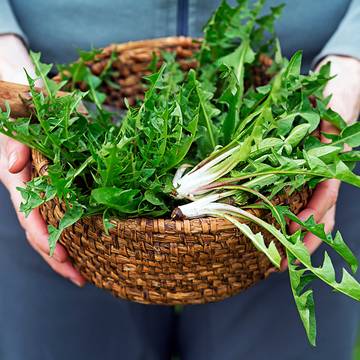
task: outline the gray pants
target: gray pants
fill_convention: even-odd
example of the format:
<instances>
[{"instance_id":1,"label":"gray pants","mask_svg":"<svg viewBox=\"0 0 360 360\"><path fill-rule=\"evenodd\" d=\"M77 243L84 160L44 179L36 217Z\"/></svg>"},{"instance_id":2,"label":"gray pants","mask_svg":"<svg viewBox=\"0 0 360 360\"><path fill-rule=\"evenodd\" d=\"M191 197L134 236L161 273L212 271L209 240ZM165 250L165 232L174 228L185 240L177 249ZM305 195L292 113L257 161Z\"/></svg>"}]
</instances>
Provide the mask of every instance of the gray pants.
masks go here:
<instances>
[{"instance_id":1,"label":"gray pants","mask_svg":"<svg viewBox=\"0 0 360 360\"><path fill-rule=\"evenodd\" d=\"M90 285L80 290L53 272L29 246L17 222L6 191L1 187L0 192L0 360L106 360L110 359L133 360L169 360L174 352L179 353L182 360L265 360L269 359L288 360L302 359L311 360L350 360L357 327L359 306L353 301L335 293L322 284L315 284L315 297L318 325L318 348L311 348L308 344L291 295L287 274L276 274L245 292L219 303L186 307L177 315L171 307L147 306L120 300ZM345 237L360 254L360 243L358 239L360 204L354 199L359 198L359 191L343 186L338 212L338 223ZM314 256L316 261L321 261L319 253Z\"/></svg>"}]
</instances>

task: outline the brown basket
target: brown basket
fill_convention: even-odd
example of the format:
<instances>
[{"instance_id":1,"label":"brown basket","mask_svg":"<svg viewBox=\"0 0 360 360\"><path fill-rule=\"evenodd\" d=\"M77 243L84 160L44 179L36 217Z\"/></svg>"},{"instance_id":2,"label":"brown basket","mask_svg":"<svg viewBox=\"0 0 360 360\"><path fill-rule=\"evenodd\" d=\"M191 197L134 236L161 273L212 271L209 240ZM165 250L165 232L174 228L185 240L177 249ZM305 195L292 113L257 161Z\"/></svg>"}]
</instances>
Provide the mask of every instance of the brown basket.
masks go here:
<instances>
[{"instance_id":1,"label":"brown basket","mask_svg":"<svg viewBox=\"0 0 360 360\"><path fill-rule=\"evenodd\" d=\"M246 289L268 275L274 268L265 255L254 247L249 239L240 233L238 229L226 220L214 218L206 218L187 220L156 219L140 218L124 220L112 219L113 226L107 235L104 230L101 216L93 216L81 220L64 231L60 241L66 248L75 266L85 278L96 286L110 291L116 296L142 303L173 305L178 304L199 304L208 302L219 301ZM185 69L194 66L193 53L199 46L190 39L181 37L151 40L111 46L105 49L96 63L88 65L97 73L96 65L106 61L114 50L118 58L112 65L119 70L121 90L108 96L109 103L117 101L116 105L121 106L123 96L129 97L133 103L142 95L141 77L148 72L148 65L154 51L167 50L175 50L181 65ZM290 204L291 211L298 213L306 204L311 191L305 188L301 191L288 195L279 196L273 201L278 204ZM41 206L41 214L47 223L56 227L63 214L63 205L56 199ZM33 151L33 175L37 176L46 174L48 162L39 152ZM274 239L255 225L249 224L254 232L262 231L267 244ZM263 210L253 210L257 215L271 220L270 215ZM283 255L283 247L277 243L278 248Z\"/></svg>"}]
</instances>

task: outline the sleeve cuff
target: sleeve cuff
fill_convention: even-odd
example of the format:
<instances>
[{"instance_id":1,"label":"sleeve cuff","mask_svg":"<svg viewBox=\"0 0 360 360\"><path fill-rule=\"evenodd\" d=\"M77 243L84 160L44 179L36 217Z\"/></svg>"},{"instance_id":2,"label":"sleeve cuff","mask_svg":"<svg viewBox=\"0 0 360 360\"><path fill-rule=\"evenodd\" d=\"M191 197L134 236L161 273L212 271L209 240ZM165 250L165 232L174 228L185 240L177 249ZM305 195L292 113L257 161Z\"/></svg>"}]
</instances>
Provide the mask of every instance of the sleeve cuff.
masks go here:
<instances>
[{"instance_id":1,"label":"sleeve cuff","mask_svg":"<svg viewBox=\"0 0 360 360\"><path fill-rule=\"evenodd\" d=\"M353 0L345 16L336 31L319 54L312 60L312 69L325 57L329 55L338 55L354 57L360 60L360 0Z\"/></svg>"},{"instance_id":2,"label":"sleeve cuff","mask_svg":"<svg viewBox=\"0 0 360 360\"><path fill-rule=\"evenodd\" d=\"M8 0L0 0L0 35L8 34L12 34L17 36L23 41L26 46L28 45L28 42L26 37L19 25L14 15Z\"/></svg>"}]
</instances>

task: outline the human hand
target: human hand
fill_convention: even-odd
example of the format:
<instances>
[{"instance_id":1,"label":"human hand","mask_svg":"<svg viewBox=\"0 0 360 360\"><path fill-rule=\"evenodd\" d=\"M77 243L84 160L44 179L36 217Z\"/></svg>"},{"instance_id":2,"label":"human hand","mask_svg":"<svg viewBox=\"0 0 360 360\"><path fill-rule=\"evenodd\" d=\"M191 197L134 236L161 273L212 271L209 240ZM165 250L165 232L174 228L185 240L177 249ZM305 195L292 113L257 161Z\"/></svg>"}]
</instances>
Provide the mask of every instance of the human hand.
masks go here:
<instances>
[{"instance_id":1,"label":"human hand","mask_svg":"<svg viewBox=\"0 0 360 360\"><path fill-rule=\"evenodd\" d=\"M25 182L29 181L31 177L30 149L18 142L3 135L0 135L0 180L8 190L20 223L24 229L28 240L31 246L37 251L53 270L64 277L69 279L78 286L84 286L85 280L73 266L68 258L66 250L59 244L56 245L55 251L53 257L49 257L48 233L46 224L42 218L38 209L34 210L26 219L19 209L22 199L17 187L23 187ZM27 70L30 76L34 77L34 69L26 49L20 39L12 35L2 35L0 38L0 79L18 83L27 84L24 68Z\"/></svg>"},{"instance_id":2,"label":"human hand","mask_svg":"<svg viewBox=\"0 0 360 360\"><path fill-rule=\"evenodd\" d=\"M355 122L359 116L360 106L360 61L353 58L338 56L329 56L322 61L317 68L319 69L321 65L329 61L331 62L331 75L336 75L336 77L329 81L324 91L325 96L333 95L332 96L328 106L333 110L339 113L347 123ZM325 224L325 232L331 232L335 224L335 217L336 203L340 186L340 181L333 179L320 183L316 188L306 208L297 215L301 220L305 220L313 215L316 222ZM311 233L307 233L303 241L311 254L321 245L321 240ZM320 125L321 132L330 133L336 133L337 129L327 122L323 120ZM298 224L291 222L289 228L290 232L293 233L300 228ZM321 135L321 141L327 142L330 140Z\"/></svg>"}]
</instances>

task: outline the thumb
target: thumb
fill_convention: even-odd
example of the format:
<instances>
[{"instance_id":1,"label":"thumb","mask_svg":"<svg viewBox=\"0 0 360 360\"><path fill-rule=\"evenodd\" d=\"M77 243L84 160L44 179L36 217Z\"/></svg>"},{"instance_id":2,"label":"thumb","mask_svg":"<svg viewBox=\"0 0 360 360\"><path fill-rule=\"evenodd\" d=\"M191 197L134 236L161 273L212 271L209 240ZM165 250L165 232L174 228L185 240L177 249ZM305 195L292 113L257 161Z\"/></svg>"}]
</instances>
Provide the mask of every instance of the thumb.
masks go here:
<instances>
[{"instance_id":1,"label":"thumb","mask_svg":"<svg viewBox=\"0 0 360 360\"><path fill-rule=\"evenodd\" d=\"M7 158L9 172L13 173L17 173L23 170L30 159L30 149L24 145L12 139L8 138L7 141L5 153Z\"/></svg>"}]
</instances>

